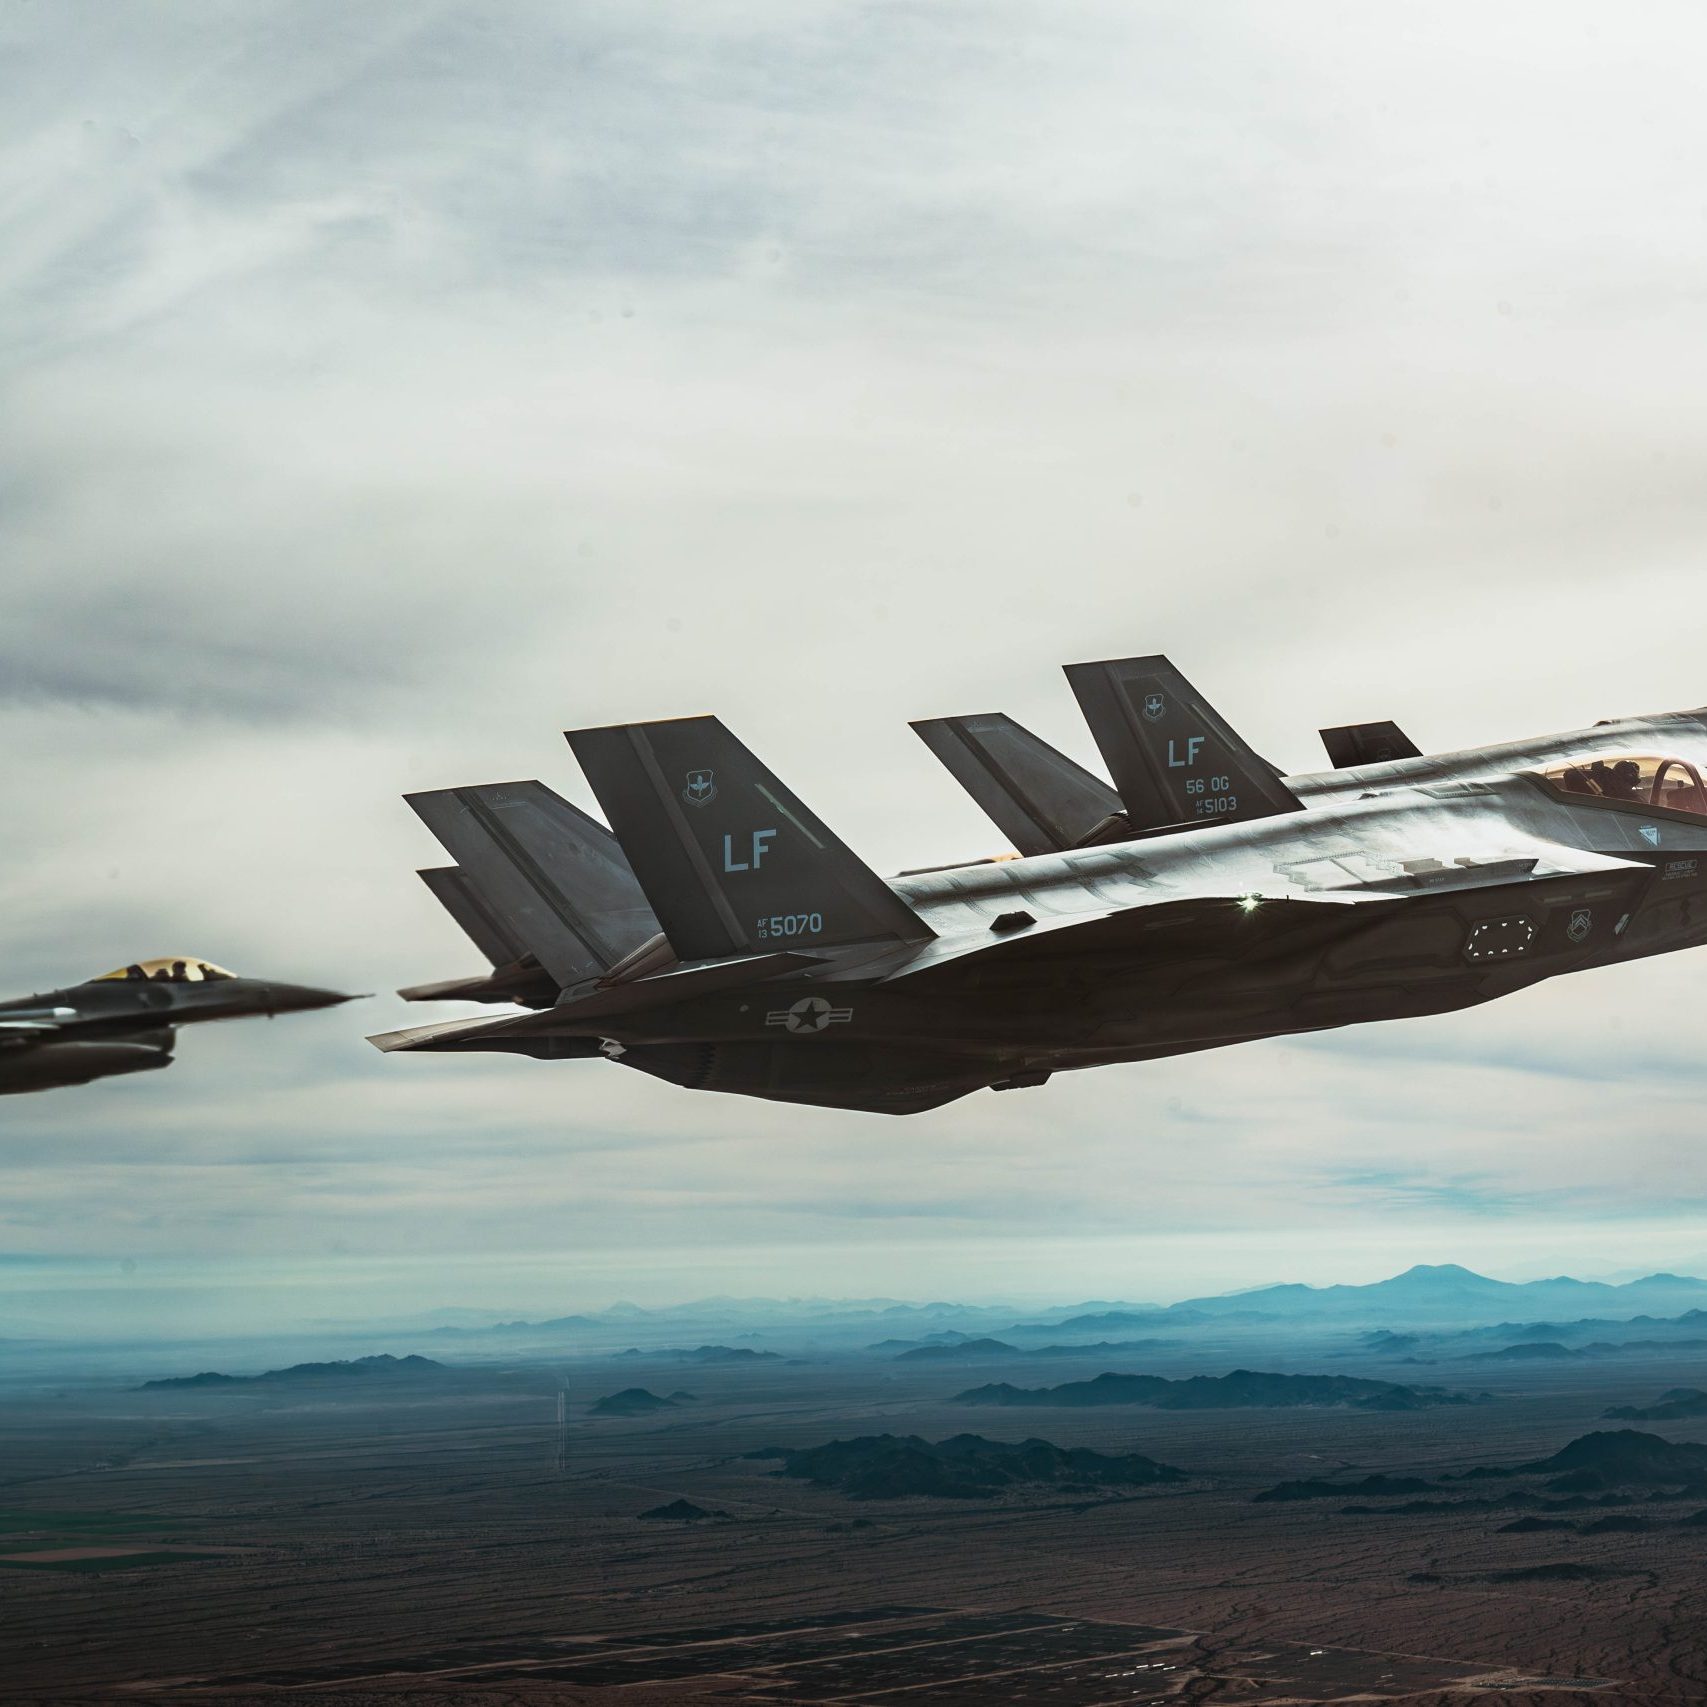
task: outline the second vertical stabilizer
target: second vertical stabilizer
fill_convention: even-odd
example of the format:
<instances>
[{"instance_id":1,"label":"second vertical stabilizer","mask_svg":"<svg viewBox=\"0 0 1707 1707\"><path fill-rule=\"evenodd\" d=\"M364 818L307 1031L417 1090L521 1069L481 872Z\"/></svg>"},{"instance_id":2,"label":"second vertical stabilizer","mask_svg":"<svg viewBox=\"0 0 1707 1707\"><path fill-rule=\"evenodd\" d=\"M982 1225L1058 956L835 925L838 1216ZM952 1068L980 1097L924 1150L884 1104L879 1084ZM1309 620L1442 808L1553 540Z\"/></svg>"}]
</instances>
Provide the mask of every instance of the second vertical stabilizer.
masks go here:
<instances>
[{"instance_id":1,"label":"second vertical stabilizer","mask_svg":"<svg viewBox=\"0 0 1707 1707\"><path fill-rule=\"evenodd\" d=\"M1135 827L1239 821L1301 810L1303 806L1270 763L1255 754L1164 655L1069 665L1064 670Z\"/></svg>"},{"instance_id":2,"label":"second vertical stabilizer","mask_svg":"<svg viewBox=\"0 0 1707 1707\"><path fill-rule=\"evenodd\" d=\"M1106 828L1113 828L1119 837L1131 834L1123 819L1111 826L1121 811L1121 800L1112 788L1003 713L938 718L912 722L913 729L1022 856L1042 855L1086 844Z\"/></svg>"},{"instance_id":3,"label":"second vertical stabilizer","mask_svg":"<svg viewBox=\"0 0 1707 1707\"><path fill-rule=\"evenodd\" d=\"M445 848L510 936L523 944L563 989L599 976L657 932L658 926L620 846L606 828L535 780L424 792L405 797Z\"/></svg>"}]
</instances>

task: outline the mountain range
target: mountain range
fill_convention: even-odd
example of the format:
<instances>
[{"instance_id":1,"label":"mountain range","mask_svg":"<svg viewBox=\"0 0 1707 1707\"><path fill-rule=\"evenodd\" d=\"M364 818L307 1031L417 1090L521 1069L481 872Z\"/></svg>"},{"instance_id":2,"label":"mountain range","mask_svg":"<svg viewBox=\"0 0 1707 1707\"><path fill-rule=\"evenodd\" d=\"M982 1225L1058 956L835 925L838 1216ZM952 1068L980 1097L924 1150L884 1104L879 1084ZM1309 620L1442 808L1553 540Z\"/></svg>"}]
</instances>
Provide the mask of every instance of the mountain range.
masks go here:
<instances>
[{"instance_id":1,"label":"mountain range","mask_svg":"<svg viewBox=\"0 0 1707 1707\"><path fill-rule=\"evenodd\" d=\"M1418 1265L1388 1279L1370 1284L1318 1286L1282 1284L1232 1294L1184 1300L1159 1313L1163 1321L1188 1314L1226 1319L1247 1316L1300 1321L1489 1322L1503 1318L1530 1319L1561 1315L1579 1317L1595 1311L1619 1312L1621 1321L1639 1313L1678 1312L1707 1307L1707 1280L1661 1272L1622 1284L1580 1280L1565 1276L1520 1283L1498 1281L1456 1264Z\"/></svg>"},{"instance_id":2,"label":"mountain range","mask_svg":"<svg viewBox=\"0 0 1707 1707\"><path fill-rule=\"evenodd\" d=\"M918 1436L882 1435L835 1441L804 1450L773 1447L745 1454L748 1459L781 1458L780 1474L837 1489L859 1500L908 1497L985 1498L1013 1489L1060 1486L1076 1489L1139 1487L1184 1479L1184 1472L1139 1454L1105 1455L1086 1448L1062 1448L1035 1437L1013 1445L965 1433L933 1444Z\"/></svg>"},{"instance_id":3,"label":"mountain range","mask_svg":"<svg viewBox=\"0 0 1707 1707\"><path fill-rule=\"evenodd\" d=\"M1195 1376L1174 1380L1152 1375L1106 1372L1090 1380L1065 1383L1054 1387L1025 1389L1006 1383L991 1384L956 1394L951 1402L971 1405L1081 1407L1137 1405L1170 1410L1247 1408L1336 1407L1393 1411L1475 1403L1477 1397L1433 1387L1418 1387L1345 1376L1305 1375L1236 1370L1222 1377Z\"/></svg>"},{"instance_id":4,"label":"mountain range","mask_svg":"<svg viewBox=\"0 0 1707 1707\"><path fill-rule=\"evenodd\" d=\"M170 1389L200 1389L221 1387L312 1383L353 1378L396 1378L445 1376L451 1373L444 1364L412 1353L400 1358L386 1353L349 1360L302 1363L245 1377L207 1370L194 1375L154 1379L142 1383L143 1390Z\"/></svg>"},{"instance_id":5,"label":"mountain range","mask_svg":"<svg viewBox=\"0 0 1707 1707\"><path fill-rule=\"evenodd\" d=\"M1620 1324L1707 1311L1707 1279L1663 1272L1620 1283L1580 1280L1566 1275L1525 1282L1503 1281L1448 1263L1420 1264L1375 1283L1316 1286L1292 1282L1185 1298L1170 1304L1098 1299L1023 1312L1010 1305L943 1301L711 1298L651 1310L630 1304L532 1319L477 1319L481 1312L452 1307L415 1318L418 1330L439 1341L487 1342L493 1348L569 1342L583 1351L680 1348L690 1324L707 1343L850 1342L880 1354L986 1336L1028 1346L1040 1340L1124 1340L1136 1333L1258 1333L1278 1325L1331 1332L1360 1326L1436 1333L1486 1329L1498 1324ZM1557 1331L1532 1337L1565 1338Z\"/></svg>"}]
</instances>

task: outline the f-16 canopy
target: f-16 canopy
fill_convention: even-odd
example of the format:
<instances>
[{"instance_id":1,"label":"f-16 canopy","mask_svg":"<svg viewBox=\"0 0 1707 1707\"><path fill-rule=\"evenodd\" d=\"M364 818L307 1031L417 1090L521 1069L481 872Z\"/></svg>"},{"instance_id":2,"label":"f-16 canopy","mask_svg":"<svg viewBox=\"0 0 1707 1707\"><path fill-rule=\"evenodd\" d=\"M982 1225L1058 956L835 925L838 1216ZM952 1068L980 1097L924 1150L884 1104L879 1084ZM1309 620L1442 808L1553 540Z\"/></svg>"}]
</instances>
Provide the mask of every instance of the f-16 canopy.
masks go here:
<instances>
[{"instance_id":1,"label":"f-16 canopy","mask_svg":"<svg viewBox=\"0 0 1707 1707\"><path fill-rule=\"evenodd\" d=\"M174 983L205 982L233 979L236 974L201 959L166 956L135 962L102 975L89 982L126 981L145 981Z\"/></svg>"}]
</instances>

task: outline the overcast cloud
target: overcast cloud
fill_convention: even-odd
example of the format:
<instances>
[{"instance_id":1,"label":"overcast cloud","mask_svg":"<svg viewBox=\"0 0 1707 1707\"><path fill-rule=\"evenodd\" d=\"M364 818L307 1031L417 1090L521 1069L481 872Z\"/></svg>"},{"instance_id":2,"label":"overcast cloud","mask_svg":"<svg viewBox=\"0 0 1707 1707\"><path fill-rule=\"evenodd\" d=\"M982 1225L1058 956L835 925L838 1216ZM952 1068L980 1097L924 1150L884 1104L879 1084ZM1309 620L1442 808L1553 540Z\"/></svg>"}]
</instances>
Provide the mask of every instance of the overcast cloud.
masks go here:
<instances>
[{"instance_id":1,"label":"overcast cloud","mask_svg":"<svg viewBox=\"0 0 1707 1707\"><path fill-rule=\"evenodd\" d=\"M1699 552L1707 510L1707 118L1696 72L1707 31L1695 7L1054 4L156 4L0 8L0 728L8 830L0 873L0 965L19 994L160 951L373 991L473 968L472 952L410 874L439 855L398 797L406 789L532 775L591 805L559 734L566 726L718 710L881 870L991 851L994 834L905 727L908 717L1000 707L1086 757L1060 662L1166 649L1284 769L1319 769L1318 725L1392 715L1435 750L1706 701ZM360 1036L421 1017L386 994L354 1010L186 1036L171 1073L0 1104L0 1247L136 1257L559 1254L598 1296L721 1289L809 1291L985 1286L1023 1260L1032 1292L1175 1295L1170 1279L1351 1278L1446 1255L1512 1272L1704 1261L1700 959L1680 957L1573 980L1477 1013L1082 1075L899 1122L696 1096L597 1064L379 1057Z\"/></svg>"}]
</instances>

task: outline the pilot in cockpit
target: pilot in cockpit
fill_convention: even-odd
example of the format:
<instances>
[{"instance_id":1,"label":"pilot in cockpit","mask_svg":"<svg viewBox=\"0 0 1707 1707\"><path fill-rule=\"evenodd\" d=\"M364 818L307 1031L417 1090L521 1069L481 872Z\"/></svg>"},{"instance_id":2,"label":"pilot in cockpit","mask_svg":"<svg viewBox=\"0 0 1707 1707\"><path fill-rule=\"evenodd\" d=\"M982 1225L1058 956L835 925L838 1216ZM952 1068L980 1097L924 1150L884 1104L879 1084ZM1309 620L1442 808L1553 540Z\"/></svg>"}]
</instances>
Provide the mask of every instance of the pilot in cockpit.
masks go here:
<instances>
[{"instance_id":1,"label":"pilot in cockpit","mask_svg":"<svg viewBox=\"0 0 1707 1707\"><path fill-rule=\"evenodd\" d=\"M1587 776L1595 791L1604 798L1620 800L1633 800L1637 798L1640 781L1640 768L1634 760L1624 759L1608 764L1605 760L1596 759L1587 767Z\"/></svg>"}]
</instances>

